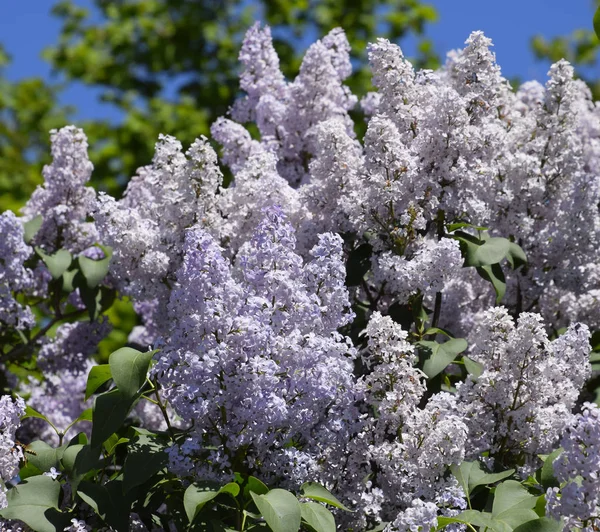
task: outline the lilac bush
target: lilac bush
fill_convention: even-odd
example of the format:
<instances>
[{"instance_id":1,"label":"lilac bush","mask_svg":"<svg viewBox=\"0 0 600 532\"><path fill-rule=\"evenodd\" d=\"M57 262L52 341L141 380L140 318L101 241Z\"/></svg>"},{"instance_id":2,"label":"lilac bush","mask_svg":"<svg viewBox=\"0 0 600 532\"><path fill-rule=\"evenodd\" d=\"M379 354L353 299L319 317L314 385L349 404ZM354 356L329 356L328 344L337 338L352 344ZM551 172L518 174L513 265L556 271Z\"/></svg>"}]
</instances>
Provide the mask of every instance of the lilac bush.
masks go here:
<instances>
[{"instance_id":1,"label":"lilac bush","mask_svg":"<svg viewBox=\"0 0 600 532\"><path fill-rule=\"evenodd\" d=\"M211 129L218 151L202 136L186 150L176 138L160 135L153 160L131 179L121 199L87 187L92 171L84 132L71 125L51 133L53 160L19 218L11 212L0 213L0 320L2 497L1 529L64 530L272 530L276 532L483 530L594 530L598 525L598 411L590 402L597 385L598 314L600 212L600 107L564 60L552 66L546 86L530 81L514 91L502 74L483 32L474 32L438 71L416 71L397 45L381 39L367 47L375 90L359 100L367 127L362 139L355 134L359 98L343 83L351 73L350 48L341 28L310 46L294 81L282 76L269 29L256 24L247 33L240 55L242 96ZM137 320L128 337L119 327L119 305L132 305Z\"/></svg>"}]
</instances>

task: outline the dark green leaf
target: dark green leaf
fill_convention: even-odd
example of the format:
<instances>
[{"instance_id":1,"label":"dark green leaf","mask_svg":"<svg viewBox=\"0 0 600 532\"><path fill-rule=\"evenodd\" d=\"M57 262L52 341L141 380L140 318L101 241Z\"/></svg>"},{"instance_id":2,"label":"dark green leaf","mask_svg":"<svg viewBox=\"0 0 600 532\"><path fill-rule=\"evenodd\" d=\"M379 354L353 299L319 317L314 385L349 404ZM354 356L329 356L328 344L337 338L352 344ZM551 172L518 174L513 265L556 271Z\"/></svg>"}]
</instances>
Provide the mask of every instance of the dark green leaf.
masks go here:
<instances>
[{"instance_id":1,"label":"dark green leaf","mask_svg":"<svg viewBox=\"0 0 600 532\"><path fill-rule=\"evenodd\" d=\"M119 390L115 389L99 395L95 398L93 413L93 423L91 441L92 447L97 448L115 432L121 427L127 416L133 404L132 400L122 395Z\"/></svg>"},{"instance_id":2,"label":"dark green leaf","mask_svg":"<svg viewBox=\"0 0 600 532\"><path fill-rule=\"evenodd\" d=\"M86 503L90 505L99 516L109 525L119 532L129 532L129 521L130 505L123 495L121 482L113 480L104 485L100 485L92 482L82 481L79 485L77 493Z\"/></svg>"},{"instance_id":3,"label":"dark green leaf","mask_svg":"<svg viewBox=\"0 0 600 532\"><path fill-rule=\"evenodd\" d=\"M346 286L355 286L360 284L371 265L372 246L369 244L362 244L362 245L351 251L348 258L346 272Z\"/></svg>"},{"instance_id":4,"label":"dark green leaf","mask_svg":"<svg viewBox=\"0 0 600 532\"><path fill-rule=\"evenodd\" d=\"M593 20L593 24L594 30L599 40L600 38L600 6L599 6L596 11Z\"/></svg>"},{"instance_id":5,"label":"dark green leaf","mask_svg":"<svg viewBox=\"0 0 600 532\"><path fill-rule=\"evenodd\" d=\"M335 520L333 514L326 508L319 503L311 502L301 503L301 514L302 520L316 532L335 532L336 530Z\"/></svg>"},{"instance_id":6,"label":"dark green leaf","mask_svg":"<svg viewBox=\"0 0 600 532\"><path fill-rule=\"evenodd\" d=\"M112 378L111 371L109 364L104 364L98 365L92 367L88 375L86 386L85 395L86 400L101 386L106 382Z\"/></svg>"},{"instance_id":7,"label":"dark green leaf","mask_svg":"<svg viewBox=\"0 0 600 532\"><path fill-rule=\"evenodd\" d=\"M168 462L168 456L165 451L166 446L155 438L139 434L129 447L123 470L123 488L126 493L136 486L141 485L165 467Z\"/></svg>"},{"instance_id":8,"label":"dark green leaf","mask_svg":"<svg viewBox=\"0 0 600 532\"><path fill-rule=\"evenodd\" d=\"M258 495L250 491L251 496L259 511L273 532L298 532L301 524L301 512L300 505L296 497L291 493L282 489L274 489L263 495Z\"/></svg>"},{"instance_id":9,"label":"dark green leaf","mask_svg":"<svg viewBox=\"0 0 600 532\"><path fill-rule=\"evenodd\" d=\"M151 360L156 351L141 352L131 348L125 347L112 353L109 358L109 364L113 380L121 393L126 397L132 399L136 396L141 387L144 385Z\"/></svg>"},{"instance_id":10,"label":"dark green leaf","mask_svg":"<svg viewBox=\"0 0 600 532\"><path fill-rule=\"evenodd\" d=\"M58 507L60 492L60 483L47 476L41 475L35 477L31 477L11 489L7 493L8 506L0 511L0 516L6 519L14 519L21 520L34 530L38 532L55 532L62 531L70 523L70 516L59 511Z\"/></svg>"}]
</instances>

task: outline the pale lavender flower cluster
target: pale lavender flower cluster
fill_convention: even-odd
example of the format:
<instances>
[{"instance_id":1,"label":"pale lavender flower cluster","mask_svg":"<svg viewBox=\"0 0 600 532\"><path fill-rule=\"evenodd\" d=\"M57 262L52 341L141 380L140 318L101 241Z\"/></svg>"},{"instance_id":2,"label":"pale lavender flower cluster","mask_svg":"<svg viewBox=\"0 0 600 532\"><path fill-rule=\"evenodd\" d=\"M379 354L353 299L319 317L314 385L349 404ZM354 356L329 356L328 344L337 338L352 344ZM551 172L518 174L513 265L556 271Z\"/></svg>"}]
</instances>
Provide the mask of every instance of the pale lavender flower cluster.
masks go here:
<instances>
[{"instance_id":1,"label":"pale lavender flower cluster","mask_svg":"<svg viewBox=\"0 0 600 532\"><path fill-rule=\"evenodd\" d=\"M15 435L16 431L20 425L20 417L24 415L25 411L25 404L22 398L18 397L13 401L10 396L4 395L0 399L0 504L0 508L4 508L7 504L5 483L11 480L17 475L19 463L23 458L23 453L20 447L16 446L15 439Z\"/></svg>"},{"instance_id":2,"label":"pale lavender flower cluster","mask_svg":"<svg viewBox=\"0 0 600 532\"><path fill-rule=\"evenodd\" d=\"M565 531L574 529L593 530L600 526L600 479L598 478L600 469L600 410L596 404L586 403L582 414L578 415L574 423L567 428L560 442L563 451L553 463L554 473L557 479L561 484L560 488L550 488L546 495L547 504L546 509L549 515L557 519L562 519Z\"/></svg>"},{"instance_id":3,"label":"pale lavender flower cluster","mask_svg":"<svg viewBox=\"0 0 600 532\"><path fill-rule=\"evenodd\" d=\"M26 221L41 215L43 219L42 225L35 237L33 243L42 247L48 252L53 252L64 247L74 253L82 251L96 242L98 237L94 224L85 220L95 206L96 194L94 188L85 186L90 179L93 168L87 153L87 139L82 130L71 125L58 130L51 131L51 148L53 162L43 168L44 184L36 189L22 211Z\"/></svg>"},{"instance_id":4,"label":"pale lavender flower cluster","mask_svg":"<svg viewBox=\"0 0 600 532\"><path fill-rule=\"evenodd\" d=\"M280 209L273 207L265 211L251 241L243 245L233 265L210 234L198 224L186 232L184 257L169 303L170 328L154 371L175 411L185 420L193 421L194 437L172 454L172 467L180 473L189 474L190 458L197 457L203 475L227 475L232 473L232 460L239 449L247 449L248 465L253 468L261 464L262 474L281 475L282 462L287 464L287 480L298 482L308 479L302 472L304 460L314 461L333 444L347 442L357 414L352 405L359 397L351 375L354 349L349 341L336 331L352 319L344 283L341 240L338 236L325 234L312 251L313 259L307 263L295 252L295 234Z\"/></svg>"},{"instance_id":5,"label":"pale lavender flower cluster","mask_svg":"<svg viewBox=\"0 0 600 532\"><path fill-rule=\"evenodd\" d=\"M588 328L582 324L571 325L561 337L549 342L542 319L538 314L522 313L515 324L504 307L497 307L484 313L480 326L473 330L469 356L484 367L483 373L475 379L471 377L457 386L458 411L469 428L468 458L475 458L485 451L489 452L490 459L509 465L513 456L522 456L526 461L526 466L539 465L537 455L551 452L563 431L572 419L571 411L584 384L592 373L588 358L590 349Z\"/></svg>"},{"instance_id":6,"label":"pale lavender flower cluster","mask_svg":"<svg viewBox=\"0 0 600 532\"><path fill-rule=\"evenodd\" d=\"M10 211L6 211L0 215L0 266L0 333L12 326L19 330L31 328L35 322L33 314L29 308L19 303L13 294L31 288L33 281L33 273L23 265L33 251L24 241L24 232L22 222Z\"/></svg>"}]
</instances>

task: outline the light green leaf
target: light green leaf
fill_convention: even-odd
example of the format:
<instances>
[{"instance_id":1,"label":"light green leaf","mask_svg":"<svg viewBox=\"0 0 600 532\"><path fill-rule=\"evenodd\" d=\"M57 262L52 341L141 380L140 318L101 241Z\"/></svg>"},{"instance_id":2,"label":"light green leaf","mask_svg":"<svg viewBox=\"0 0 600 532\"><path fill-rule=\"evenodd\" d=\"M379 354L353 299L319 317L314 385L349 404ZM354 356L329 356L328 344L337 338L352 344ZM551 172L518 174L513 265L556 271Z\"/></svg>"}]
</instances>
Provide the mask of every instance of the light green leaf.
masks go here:
<instances>
[{"instance_id":1,"label":"light green leaf","mask_svg":"<svg viewBox=\"0 0 600 532\"><path fill-rule=\"evenodd\" d=\"M347 511L352 511L345 506L332 494L324 487L318 483L314 482L306 482L300 488L303 496L310 499L325 503L330 505Z\"/></svg>"},{"instance_id":2,"label":"light green leaf","mask_svg":"<svg viewBox=\"0 0 600 532\"><path fill-rule=\"evenodd\" d=\"M87 282L87 286L90 288L94 288L98 286L106 276L109 270L109 266L112 255L112 249L108 247L103 247L103 251L105 252L105 258L98 260L94 260L84 256L79 256L78 261L80 269Z\"/></svg>"},{"instance_id":3,"label":"light green leaf","mask_svg":"<svg viewBox=\"0 0 600 532\"><path fill-rule=\"evenodd\" d=\"M70 523L70 516L59 511L58 504L60 493L60 483L47 476L42 475L31 477L7 491L8 506L0 511L0 516L6 519L14 519L21 520L34 530L38 532L55 532L62 531Z\"/></svg>"},{"instance_id":4,"label":"light green leaf","mask_svg":"<svg viewBox=\"0 0 600 532\"><path fill-rule=\"evenodd\" d=\"M184 508L190 524L205 505L218 496L219 492L218 487L215 487L215 483L209 482L202 482L198 483L194 483L187 488L184 494Z\"/></svg>"},{"instance_id":5,"label":"light green leaf","mask_svg":"<svg viewBox=\"0 0 600 532\"><path fill-rule=\"evenodd\" d=\"M300 505L296 497L291 493L282 489L273 489L264 495L260 495L250 492L251 496L259 511L273 532L298 532L301 524L301 510Z\"/></svg>"},{"instance_id":6,"label":"light green leaf","mask_svg":"<svg viewBox=\"0 0 600 532\"><path fill-rule=\"evenodd\" d=\"M525 253L521 247L514 242L510 242L506 257L513 270L527 263L527 258Z\"/></svg>"},{"instance_id":7,"label":"light green leaf","mask_svg":"<svg viewBox=\"0 0 600 532\"><path fill-rule=\"evenodd\" d=\"M515 528L523 523L539 518L533 509L537 501L537 496L530 494L519 482L511 480L507 480L496 487L492 509L492 515L496 520L500 520Z\"/></svg>"},{"instance_id":8,"label":"light green leaf","mask_svg":"<svg viewBox=\"0 0 600 532\"><path fill-rule=\"evenodd\" d=\"M109 364L103 364L101 365L97 365L92 367L88 375L86 386L85 395L86 400L103 384L112 378L111 370Z\"/></svg>"},{"instance_id":9,"label":"light green leaf","mask_svg":"<svg viewBox=\"0 0 600 532\"><path fill-rule=\"evenodd\" d=\"M28 244L31 242L41 227L43 222L43 218L42 215L37 215L37 216L28 221L23 224L24 232L24 241Z\"/></svg>"},{"instance_id":10,"label":"light green leaf","mask_svg":"<svg viewBox=\"0 0 600 532\"><path fill-rule=\"evenodd\" d=\"M304 503L301 503L301 514L302 520L316 532L335 532L336 530L335 520L333 514L326 508L320 504L313 502L308 502Z\"/></svg>"},{"instance_id":11,"label":"light green leaf","mask_svg":"<svg viewBox=\"0 0 600 532\"><path fill-rule=\"evenodd\" d=\"M36 246L35 250L47 267L53 279L59 279L69 267L72 261L72 255L66 250L61 249L52 255L48 255L40 248Z\"/></svg>"},{"instance_id":12,"label":"light green leaf","mask_svg":"<svg viewBox=\"0 0 600 532\"><path fill-rule=\"evenodd\" d=\"M477 378L482 374L485 368L482 364L473 360L465 355L463 355L463 361L467 372Z\"/></svg>"},{"instance_id":13,"label":"light green leaf","mask_svg":"<svg viewBox=\"0 0 600 532\"><path fill-rule=\"evenodd\" d=\"M152 358L156 351L141 352L131 348L125 347L112 353L109 358L109 364L112 377L118 389L126 398L133 399L144 384L146 380L148 371Z\"/></svg>"},{"instance_id":14,"label":"light green leaf","mask_svg":"<svg viewBox=\"0 0 600 532\"><path fill-rule=\"evenodd\" d=\"M261 481L257 478L253 476L249 476L247 484L244 490L244 496L248 497L250 492L253 492L259 495L265 494L269 492L269 488Z\"/></svg>"},{"instance_id":15,"label":"light green leaf","mask_svg":"<svg viewBox=\"0 0 600 532\"><path fill-rule=\"evenodd\" d=\"M561 522L557 521L551 519L546 517L544 517L528 521L516 527L512 532L562 532L564 527Z\"/></svg>"},{"instance_id":16,"label":"light green leaf","mask_svg":"<svg viewBox=\"0 0 600 532\"><path fill-rule=\"evenodd\" d=\"M442 344L434 341L421 341L417 343L431 350L431 356L425 362L423 368L424 373L431 379L443 371L449 364L453 362L456 357L467 348L467 341L461 338L452 338Z\"/></svg>"},{"instance_id":17,"label":"light green leaf","mask_svg":"<svg viewBox=\"0 0 600 532\"><path fill-rule=\"evenodd\" d=\"M65 447L54 448L42 441L38 441L31 442L27 447L28 453L26 452L27 459L32 465L36 467L42 472L48 472L53 467L57 468L65 450Z\"/></svg>"}]
</instances>

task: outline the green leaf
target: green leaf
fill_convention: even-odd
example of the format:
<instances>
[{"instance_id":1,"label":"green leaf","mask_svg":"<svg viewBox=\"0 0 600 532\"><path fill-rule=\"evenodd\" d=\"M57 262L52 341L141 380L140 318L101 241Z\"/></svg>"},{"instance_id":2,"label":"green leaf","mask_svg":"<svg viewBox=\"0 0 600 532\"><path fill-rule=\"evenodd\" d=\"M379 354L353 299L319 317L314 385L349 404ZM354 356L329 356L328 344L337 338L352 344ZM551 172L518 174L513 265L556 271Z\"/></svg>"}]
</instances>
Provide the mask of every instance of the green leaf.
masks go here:
<instances>
[{"instance_id":1,"label":"green leaf","mask_svg":"<svg viewBox=\"0 0 600 532\"><path fill-rule=\"evenodd\" d=\"M477 378L482 374L485 368L482 364L473 360L465 355L463 355L463 361L467 372Z\"/></svg>"},{"instance_id":2,"label":"green leaf","mask_svg":"<svg viewBox=\"0 0 600 532\"><path fill-rule=\"evenodd\" d=\"M468 523L478 527L482 530L488 529L495 532L511 532L512 528L508 524L493 518L492 514L485 512L481 512L474 510L466 510L454 517L458 523L459 522Z\"/></svg>"},{"instance_id":3,"label":"green leaf","mask_svg":"<svg viewBox=\"0 0 600 532\"><path fill-rule=\"evenodd\" d=\"M481 468L481 464L477 461L468 462L464 461L459 465L452 465L450 468L452 473L456 478L468 499L470 495L476 487L484 485L489 485L504 479L510 476L514 473L514 469L509 470L497 473L486 473Z\"/></svg>"},{"instance_id":4,"label":"green leaf","mask_svg":"<svg viewBox=\"0 0 600 532\"><path fill-rule=\"evenodd\" d=\"M106 382L112 378L111 370L109 364L104 364L98 365L92 367L88 375L86 386L85 395L86 400L101 386Z\"/></svg>"},{"instance_id":5,"label":"green leaf","mask_svg":"<svg viewBox=\"0 0 600 532\"><path fill-rule=\"evenodd\" d=\"M324 487L318 483L314 482L306 482L300 488L303 496L310 499L325 503L349 512L352 511L345 506L333 495Z\"/></svg>"},{"instance_id":6,"label":"green leaf","mask_svg":"<svg viewBox=\"0 0 600 532\"><path fill-rule=\"evenodd\" d=\"M496 304L499 304L503 297L506 291L506 281L501 266L498 264L493 264L495 265L478 267L477 270L480 276L491 283L496 293Z\"/></svg>"},{"instance_id":7,"label":"green leaf","mask_svg":"<svg viewBox=\"0 0 600 532\"><path fill-rule=\"evenodd\" d=\"M97 469L100 465L100 449L94 448L87 444L75 444L66 448L61 460L63 466L71 478L71 485L74 495L77 491L79 484L90 471Z\"/></svg>"},{"instance_id":8,"label":"green leaf","mask_svg":"<svg viewBox=\"0 0 600 532\"><path fill-rule=\"evenodd\" d=\"M34 530L38 532L56 532L64 530L70 522L70 516L59 511L58 506L60 491L60 483L44 475L31 477L7 491L8 506L0 511L0 516L6 519L14 519L21 520Z\"/></svg>"},{"instance_id":9,"label":"green leaf","mask_svg":"<svg viewBox=\"0 0 600 532\"><path fill-rule=\"evenodd\" d=\"M335 520L333 514L326 508L319 503L311 502L304 503L300 503L302 520L316 532L335 532L336 530Z\"/></svg>"},{"instance_id":10,"label":"green leaf","mask_svg":"<svg viewBox=\"0 0 600 532\"><path fill-rule=\"evenodd\" d=\"M516 527L512 532L562 532L563 528L562 523L546 517L535 519L524 523Z\"/></svg>"},{"instance_id":11,"label":"green leaf","mask_svg":"<svg viewBox=\"0 0 600 532\"><path fill-rule=\"evenodd\" d=\"M65 450L65 447L54 448L42 441L37 440L27 446L27 450L31 453L25 453L29 462L43 472L48 472L53 467L57 468Z\"/></svg>"},{"instance_id":12,"label":"green leaf","mask_svg":"<svg viewBox=\"0 0 600 532\"><path fill-rule=\"evenodd\" d=\"M249 492L253 492L259 495L265 494L269 492L269 488L261 481L257 478L253 476L249 476L247 485L244 490L245 497L249 497Z\"/></svg>"},{"instance_id":13,"label":"green leaf","mask_svg":"<svg viewBox=\"0 0 600 532\"><path fill-rule=\"evenodd\" d=\"M507 480L496 487L492 509L492 515L496 520L500 520L515 528L523 523L539 518L533 509L537 501L537 496L530 494L519 482L511 480Z\"/></svg>"},{"instance_id":14,"label":"green leaf","mask_svg":"<svg viewBox=\"0 0 600 532\"><path fill-rule=\"evenodd\" d=\"M29 418L35 418L43 420L48 423L51 424L51 422L47 419L48 418L31 407L30 406L26 406L25 410L25 414L22 418L22 420Z\"/></svg>"},{"instance_id":15,"label":"green leaf","mask_svg":"<svg viewBox=\"0 0 600 532\"><path fill-rule=\"evenodd\" d=\"M360 284L363 280L364 276L370 268L371 262L372 246L366 243L359 246L350 252L347 263L346 272L346 286L355 286Z\"/></svg>"},{"instance_id":16,"label":"green leaf","mask_svg":"<svg viewBox=\"0 0 600 532\"><path fill-rule=\"evenodd\" d=\"M442 344L434 341L420 341L418 344L431 350L431 356L424 362L423 370L428 378L433 378L444 370L449 364L453 362L457 355L466 350L467 344L466 340L459 338L452 338Z\"/></svg>"},{"instance_id":17,"label":"green leaf","mask_svg":"<svg viewBox=\"0 0 600 532\"><path fill-rule=\"evenodd\" d=\"M24 232L24 239L25 243L29 244L33 239L41 227L43 222L43 218L42 215L37 215L37 216L28 221L23 224Z\"/></svg>"},{"instance_id":18,"label":"green leaf","mask_svg":"<svg viewBox=\"0 0 600 532\"><path fill-rule=\"evenodd\" d=\"M48 255L40 248L36 246L35 250L47 267L54 280L61 278L63 274L69 267L72 261L72 255L66 250L61 249L52 255Z\"/></svg>"},{"instance_id":19,"label":"green leaf","mask_svg":"<svg viewBox=\"0 0 600 532\"><path fill-rule=\"evenodd\" d=\"M513 270L527 263L527 258L525 253L520 246L515 243L510 242L506 257Z\"/></svg>"},{"instance_id":20,"label":"green leaf","mask_svg":"<svg viewBox=\"0 0 600 532\"><path fill-rule=\"evenodd\" d=\"M220 494L227 494L235 498L239 495L240 491L240 487L237 483L233 482L230 482L220 488L219 493Z\"/></svg>"},{"instance_id":21,"label":"green leaf","mask_svg":"<svg viewBox=\"0 0 600 532\"><path fill-rule=\"evenodd\" d=\"M113 480L104 485L83 481L79 485L77 493L81 499L91 506L98 515L109 525L119 532L129 532L129 521L130 505L123 495L121 481Z\"/></svg>"},{"instance_id":22,"label":"green leaf","mask_svg":"<svg viewBox=\"0 0 600 532\"><path fill-rule=\"evenodd\" d=\"M109 364L113 380L117 387L124 397L131 399L135 397L142 386L144 385L151 360L156 351L141 352L131 348L125 347L112 353L109 358Z\"/></svg>"},{"instance_id":23,"label":"green leaf","mask_svg":"<svg viewBox=\"0 0 600 532\"><path fill-rule=\"evenodd\" d=\"M250 491L253 500L261 514L273 532L298 532L301 524L301 511L300 504L295 496L291 493L282 489L274 489L263 495L258 495Z\"/></svg>"},{"instance_id":24,"label":"green leaf","mask_svg":"<svg viewBox=\"0 0 600 532\"><path fill-rule=\"evenodd\" d=\"M479 231L487 231L490 229L489 228L481 226L475 226L471 224L464 222L459 222L455 223L452 223L447 226L447 232L452 232L458 229L466 227L472 228Z\"/></svg>"},{"instance_id":25,"label":"green leaf","mask_svg":"<svg viewBox=\"0 0 600 532\"><path fill-rule=\"evenodd\" d=\"M120 391L115 389L99 395L95 398L93 410L93 423L91 439L91 443L92 447L97 448L115 432L121 427L127 416L133 404L132 400L122 395Z\"/></svg>"},{"instance_id":26,"label":"green leaf","mask_svg":"<svg viewBox=\"0 0 600 532\"><path fill-rule=\"evenodd\" d=\"M136 486L141 485L165 467L168 463L168 454L165 452L166 446L155 438L139 434L128 448L128 452L123 469L123 488L126 493Z\"/></svg>"},{"instance_id":27,"label":"green leaf","mask_svg":"<svg viewBox=\"0 0 600 532\"><path fill-rule=\"evenodd\" d=\"M78 261L80 269L86 281L89 288L94 288L98 286L106 276L109 270L110 261L112 256L112 249L108 247L104 247L102 248L105 253L105 258L98 260L94 260L84 256L79 256Z\"/></svg>"},{"instance_id":28,"label":"green leaf","mask_svg":"<svg viewBox=\"0 0 600 532\"><path fill-rule=\"evenodd\" d=\"M558 487L560 484L554 475L553 463L556 458L563 452L563 448L558 448L549 455L547 456L541 469L540 478L542 486L546 489L553 487Z\"/></svg>"},{"instance_id":29,"label":"green leaf","mask_svg":"<svg viewBox=\"0 0 600 532\"><path fill-rule=\"evenodd\" d=\"M189 521L191 523L205 505L219 495L218 487L215 489L215 483L211 482L199 482L191 485L187 488L184 494L184 508Z\"/></svg>"},{"instance_id":30,"label":"green leaf","mask_svg":"<svg viewBox=\"0 0 600 532\"><path fill-rule=\"evenodd\" d=\"M600 38L600 6L599 6L595 13L593 20L593 24L594 30L599 40Z\"/></svg>"}]
</instances>

